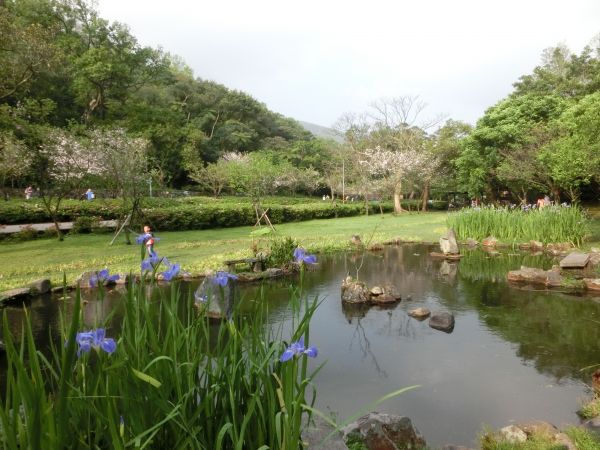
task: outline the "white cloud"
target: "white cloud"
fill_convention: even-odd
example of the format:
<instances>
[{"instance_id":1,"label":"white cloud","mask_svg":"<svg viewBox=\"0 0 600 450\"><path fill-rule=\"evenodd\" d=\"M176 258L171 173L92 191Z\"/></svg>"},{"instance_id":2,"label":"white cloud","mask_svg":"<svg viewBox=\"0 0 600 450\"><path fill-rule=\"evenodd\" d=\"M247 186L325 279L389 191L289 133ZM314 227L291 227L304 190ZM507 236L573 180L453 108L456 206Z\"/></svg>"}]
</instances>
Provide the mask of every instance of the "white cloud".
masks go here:
<instances>
[{"instance_id":1,"label":"white cloud","mask_svg":"<svg viewBox=\"0 0 600 450\"><path fill-rule=\"evenodd\" d=\"M345 111L363 111L371 100L386 96L418 95L429 104L430 114L447 113L453 118L473 122L489 107L508 93L519 76L530 72L538 63L543 49L562 42L578 53L600 30L600 4L597 0L547 1L534 0L494 2L463 0L447 1L429 0L418 2L374 0L369 2L312 0L302 2L233 0L214 2L135 0L99 0L98 9L103 17L127 23L142 44L156 46L183 57L197 75L249 93L272 109L288 116L328 126Z\"/></svg>"}]
</instances>

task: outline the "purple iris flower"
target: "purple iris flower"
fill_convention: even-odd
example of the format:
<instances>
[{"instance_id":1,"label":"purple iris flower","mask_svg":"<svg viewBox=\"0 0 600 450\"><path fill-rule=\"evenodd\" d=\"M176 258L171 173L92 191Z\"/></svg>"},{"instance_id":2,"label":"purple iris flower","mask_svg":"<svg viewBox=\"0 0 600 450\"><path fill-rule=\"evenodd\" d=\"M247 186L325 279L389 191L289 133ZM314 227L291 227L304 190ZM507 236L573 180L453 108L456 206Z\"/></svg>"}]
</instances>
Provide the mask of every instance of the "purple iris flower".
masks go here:
<instances>
[{"instance_id":1,"label":"purple iris flower","mask_svg":"<svg viewBox=\"0 0 600 450\"><path fill-rule=\"evenodd\" d=\"M109 275L109 269L105 268L97 272L90 277L89 282L89 287L96 287L100 283L104 284L106 282L113 282L119 280L120 276L117 274Z\"/></svg>"},{"instance_id":2,"label":"purple iris flower","mask_svg":"<svg viewBox=\"0 0 600 450\"><path fill-rule=\"evenodd\" d=\"M304 354L312 358L317 357L318 351L315 346L311 346L307 349L304 345L304 337L302 337L296 342L292 342L288 347L283 353L280 358L280 362L285 362L291 359L296 356L298 357Z\"/></svg>"},{"instance_id":3,"label":"purple iris flower","mask_svg":"<svg viewBox=\"0 0 600 450\"><path fill-rule=\"evenodd\" d=\"M317 259L315 255L311 255L307 254L305 249L299 247L294 250L294 252L293 257L297 263L315 264L317 263Z\"/></svg>"},{"instance_id":4,"label":"purple iris flower","mask_svg":"<svg viewBox=\"0 0 600 450\"><path fill-rule=\"evenodd\" d=\"M179 273L180 269L180 264L175 264L171 265L168 269L169 270L160 273L162 276L164 280L169 281L173 279Z\"/></svg>"},{"instance_id":5,"label":"purple iris flower","mask_svg":"<svg viewBox=\"0 0 600 450\"><path fill-rule=\"evenodd\" d=\"M138 235L136 238L136 243L139 244L144 244L148 239L153 238L155 242L161 241L160 240L160 238L154 237L153 237L151 233L145 233Z\"/></svg>"},{"instance_id":6,"label":"purple iris flower","mask_svg":"<svg viewBox=\"0 0 600 450\"><path fill-rule=\"evenodd\" d=\"M221 286L224 287L228 284L229 280L237 280L238 276L235 275L228 272L220 271L218 271L214 277L213 279L213 283Z\"/></svg>"},{"instance_id":7,"label":"purple iris flower","mask_svg":"<svg viewBox=\"0 0 600 450\"><path fill-rule=\"evenodd\" d=\"M83 353L89 353L92 348L97 350L100 349L109 354L112 354L116 349L116 343L114 339L105 337L105 328L99 328L94 330L79 332L76 336L76 341L79 346L77 353L78 358Z\"/></svg>"},{"instance_id":8,"label":"purple iris flower","mask_svg":"<svg viewBox=\"0 0 600 450\"><path fill-rule=\"evenodd\" d=\"M141 264L141 271L150 271L155 270L162 262L169 267L169 263L166 257L160 257L156 254L143 260Z\"/></svg>"}]
</instances>

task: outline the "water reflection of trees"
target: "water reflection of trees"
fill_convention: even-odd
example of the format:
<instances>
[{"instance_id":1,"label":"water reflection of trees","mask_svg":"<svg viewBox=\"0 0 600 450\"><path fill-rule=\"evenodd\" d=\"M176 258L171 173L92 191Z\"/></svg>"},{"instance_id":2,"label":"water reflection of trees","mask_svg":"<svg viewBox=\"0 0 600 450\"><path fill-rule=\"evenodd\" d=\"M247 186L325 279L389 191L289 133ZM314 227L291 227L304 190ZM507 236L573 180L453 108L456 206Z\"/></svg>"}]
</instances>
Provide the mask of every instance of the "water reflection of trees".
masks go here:
<instances>
[{"instance_id":1,"label":"water reflection of trees","mask_svg":"<svg viewBox=\"0 0 600 450\"><path fill-rule=\"evenodd\" d=\"M355 329L349 344L349 349L352 350L354 344L356 341L362 353L362 359L370 358L372 364L376 371L381 377L385 378L389 377L386 371L382 369L379 363L375 354L371 348L371 344L368 338L365 330L361 322L359 317L355 322Z\"/></svg>"},{"instance_id":2,"label":"water reflection of trees","mask_svg":"<svg viewBox=\"0 0 600 450\"><path fill-rule=\"evenodd\" d=\"M600 304L590 300L549 292L523 291L511 288L505 284L488 284L465 282L460 287L462 293L478 311L480 319L486 327L506 341L517 344L517 355L525 361L531 361L539 372L551 375L559 381L565 377L580 379L586 379L589 374L583 373L580 369L600 362L600 327L595 319L600 317Z\"/></svg>"},{"instance_id":3,"label":"water reflection of trees","mask_svg":"<svg viewBox=\"0 0 600 450\"><path fill-rule=\"evenodd\" d=\"M481 250L463 250L464 257L460 261L458 269L461 278L473 281L494 282L505 281L508 271L520 269L521 266L534 267L548 269L552 266L553 260L547 256L542 254L533 254L529 252L514 252L506 248L503 253L493 256Z\"/></svg>"}]
</instances>

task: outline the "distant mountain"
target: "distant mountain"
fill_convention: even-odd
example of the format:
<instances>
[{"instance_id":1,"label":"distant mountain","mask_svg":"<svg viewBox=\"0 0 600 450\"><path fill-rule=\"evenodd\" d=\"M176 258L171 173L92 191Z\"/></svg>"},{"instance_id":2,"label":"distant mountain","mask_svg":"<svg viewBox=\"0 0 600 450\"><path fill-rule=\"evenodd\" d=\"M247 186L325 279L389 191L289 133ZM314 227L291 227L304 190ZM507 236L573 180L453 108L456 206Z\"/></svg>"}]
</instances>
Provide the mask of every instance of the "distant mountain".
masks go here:
<instances>
[{"instance_id":1,"label":"distant mountain","mask_svg":"<svg viewBox=\"0 0 600 450\"><path fill-rule=\"evenodd\" d=\"M330 139L341 143L343 142L343 138L337 134L333 129L319 125L307 122L301 121L297 122L307 130L317 137L325 139Z\"/></svg>"}]
</instances>

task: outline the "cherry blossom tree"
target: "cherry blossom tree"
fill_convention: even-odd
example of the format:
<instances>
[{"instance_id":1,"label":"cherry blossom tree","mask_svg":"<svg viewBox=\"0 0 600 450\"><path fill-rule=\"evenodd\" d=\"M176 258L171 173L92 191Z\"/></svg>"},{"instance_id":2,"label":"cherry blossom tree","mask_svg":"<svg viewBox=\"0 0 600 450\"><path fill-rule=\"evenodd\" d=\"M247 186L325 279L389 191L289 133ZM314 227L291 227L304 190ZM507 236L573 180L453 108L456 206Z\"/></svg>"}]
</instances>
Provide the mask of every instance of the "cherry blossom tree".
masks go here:
<instances>
[{"instance_id":1,"label":"cherry blossom tree","mask_svg":"<svg viewBox=\"0 0 600 450\"><path fill-rule=\"evenodd\" d=\"M39 186L39 194L45 209L55 225L58 239L62 241L63 237L58 225L58 214L62 201L67 197L80 191L88 176L101 174L102 170L101 162L96 153L91 150L85 139L61 129L52 129L47 132L43 143L38 149L35 160L35 171Z\"/></svg>"},{"instance_id":2,"label":"cherry blossom tree","mask_svg":"<svg viewBox=\"0 0 600 450\"><path fill-rule=\"evenodd\" d=\"M123 128L112 128L110 129L95 129L90 131L88 144L89 150L97 161L98 165L98 173L107 187L117 194L122 200L124 209L129 212L131 223L137 223L142 216L141 203L146 191L148 182L153 177L148 168L148 153L149 143L146 139L133 137L127 134ZM127 245L131 243L129 229L125 226L125 237Z\"/></svg>"},{"instance_id":3,"label":"cherry blossom tree","mask_svg":"<svg viewBox=\"0 0 600 450\"><path fill-rule=\"evenodd\" d=\"M9 181L12 183L17 179L25 174L30 165L31 159L29 151L24 143L17 139L11 133L0 133L0 187L5 188ZM8 194L5 190L4 194L5 200L8 200Z\"/></svg>"},{"instance_id":4,"label":"cherry blossom tree","mask_svg":"<svg viewBox=\"0 0 600 450\"><path fill-rule=\"evenodd\" d=\"M387 150L378 146L372 149L367 149L361 152L358 162L363 169L373 180L377 180L382 189L393 191L394 205L394 212L399 213L403 211L401 204L403 180L412 173L424 173L432 168L434 163L432 159L422 152L410 149L402 151Z\"/></svg>"}]
</instances>

